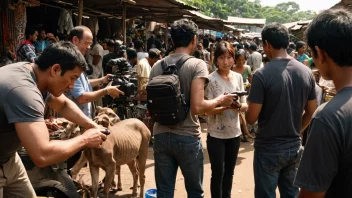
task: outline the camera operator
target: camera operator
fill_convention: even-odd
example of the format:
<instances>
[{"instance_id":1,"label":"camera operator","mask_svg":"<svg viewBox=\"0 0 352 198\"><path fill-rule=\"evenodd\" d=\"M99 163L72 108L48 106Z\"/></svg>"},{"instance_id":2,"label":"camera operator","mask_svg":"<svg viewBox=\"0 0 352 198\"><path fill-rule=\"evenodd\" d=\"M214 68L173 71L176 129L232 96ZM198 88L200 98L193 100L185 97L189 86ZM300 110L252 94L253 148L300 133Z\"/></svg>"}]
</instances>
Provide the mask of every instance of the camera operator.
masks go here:
<instances>
[{"instance_id":1,"label":"camera operator","mask_svg":"<svg viewBox=\"0 0 352 198\"><path fill-rule=\"evenodd\" d=\"M92 91L92 87L97 86L101 84L108 83L108 79L111 75L109 74L104 77L97 79L93 79L89 80L84 72L82 72L79 77L76 81L73 88L69 90L66 94L66 96L77 104L77 105L87 117L92 118L92 114L93 114L91 102L95 101L100 98L106 95L110 95L112 97L119 97L120 94L124 94L115 86L111 86L111 82L103 89ZM92 43L93 38L91 30L85 26L77 26L71 31L68 39L74 44L84 56ZM77 154L68 160L68 170L72 167L79 158L81 153L77 153Z\"/></svg>"},{"instance_id":2,"label":"camera operator","mask_svg":"<svg viewBox=\"0 0 352 198\"><path fill-rule=\"evenodd\" d=\"M150 71L151 71L151 67L161 58L160 54L160 50L159 50L156 48L151 48L148 53L148 57L141 59L135 67L136 74L138 82L138 93L139 97L138 97L140 101L145 101L146 99L146 87L148 83L149 79Z\"/></svg>"},{"instance_id":3,"label":"camera operator","mask_svg":"<svg viewBox=\"0 0 352 198\"><path fill-rule=\"evenodd\" d=\"M206 113L208 116L208 128L207 145L211 166L212 173L211 180L211 197L231 197L231 192L234 170L239 149L241 132L239 116L241 111L246 111L248 105L244 102L244 97L241 97L241 101L239 101L240 97L238 95L236 100L235 100L231 107L218 107L211 111ZM231 71L231 69L234 64L235 54L235 50L230 43L222 40L217 46L215 50L215 63L218 69L216 71L209 75L209 83L205 90L205 95L206 99L213 99L226 93L232 93L236 91L244 91L244 86L242 76L235 72Z\"/></svg>"},{"instance_id":4,"label":"camera operator","mask_svg":"<svg viewBox=\"0 0 352 198\"><path fill-rule=\"evenodd\" d=\"M104 96L109 95L114 98L119 96L120 94L124 94L115 86L111 86L111 82L103 89L98 90L93 92L92 87L108 83L108 79L111 75L109 74L101 78L88 80L84 73L82 73L76 82L74 88L68 91L67 96L74 101L87 116L91 118L92 113L91 106L91 102L95 101ZM76 45L84 56L87 50L90 46L93 38L92 33L90 29L84 26L77 26L70 32L69 39L74 45Z\"/></svg>"}]
</instances>

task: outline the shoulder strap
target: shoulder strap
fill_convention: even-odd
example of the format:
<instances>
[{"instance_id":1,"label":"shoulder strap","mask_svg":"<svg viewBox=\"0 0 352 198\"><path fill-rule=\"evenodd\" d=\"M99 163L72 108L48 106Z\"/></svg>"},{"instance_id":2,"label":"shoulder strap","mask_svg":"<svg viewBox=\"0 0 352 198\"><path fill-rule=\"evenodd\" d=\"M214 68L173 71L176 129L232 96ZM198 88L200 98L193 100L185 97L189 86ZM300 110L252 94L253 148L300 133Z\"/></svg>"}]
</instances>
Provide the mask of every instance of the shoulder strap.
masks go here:
<instances>
[{"instance_id":1,"label":"shoulder strap","mask_svg":"<svg viewBox=\"0 0 352 198\"><path fill-rule=\"evenodd\" d=\"M193 56L188 55L184 55L176 62L175 66L176 64L176 68L178 71L181 67L188 59L193 58ZM168 57L166 57L162 60L161 61L161 65L163 72L167 66L168 66L166 62L166 58Z\"/></svg>"},{"instance_id":2,"label":"shoulder strap","mask_svg":"<svg viewBox=\"0 0 352 198\"><path fill-rule=\"evenodd\" d=\"M177 61L176 66L176 67L178 71L181 67L188 59L193 58L193 56L188 55L184 55Z\"/></svg>"}]
</instances>

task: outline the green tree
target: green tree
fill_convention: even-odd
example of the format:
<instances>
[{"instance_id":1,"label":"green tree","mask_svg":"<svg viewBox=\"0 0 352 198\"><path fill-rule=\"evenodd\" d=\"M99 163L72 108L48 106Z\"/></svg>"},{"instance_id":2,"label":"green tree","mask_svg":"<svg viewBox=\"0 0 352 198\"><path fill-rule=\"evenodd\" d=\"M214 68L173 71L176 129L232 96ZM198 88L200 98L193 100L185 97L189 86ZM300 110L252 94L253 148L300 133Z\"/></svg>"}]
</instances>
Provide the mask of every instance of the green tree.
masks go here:
<instances>
[{"instance_id":1,"label":"green tree","mask_svg":"<svg viewBox=\"0 0 352 198\"><path fill-rule=\"evenodd\" d=\"M263 18L267 19L267 23L274 22L285 23L297 21L302 20L308 20L313 18L316 14L315 12L310 10L306 11L300 11L300 8L298 4L292 1L278 4L275 6L263 6L260 4L260 0L249 1L247 0L185 0L186 3L197 7L201 10L202 13L208 16L220 18L225 19L229 16L243 17L248 18Z\"/></svg>"}]
</instances>

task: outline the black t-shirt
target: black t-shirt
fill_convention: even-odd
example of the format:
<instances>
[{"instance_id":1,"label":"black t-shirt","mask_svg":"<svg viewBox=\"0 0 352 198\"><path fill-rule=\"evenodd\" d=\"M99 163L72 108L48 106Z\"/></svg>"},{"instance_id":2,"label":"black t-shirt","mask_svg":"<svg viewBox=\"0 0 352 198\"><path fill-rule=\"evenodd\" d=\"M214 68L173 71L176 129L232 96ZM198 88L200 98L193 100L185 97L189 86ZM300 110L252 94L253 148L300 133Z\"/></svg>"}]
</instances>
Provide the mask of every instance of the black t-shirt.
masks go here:
<instances>
[{"instance_id":1,"label":"black t-shirt","mask_svg":"<svg viewBox=\"0 0 352 198\"><path fill-rule=\"evenodd\" d=\"M272 59L265 67L258 69L256 73L253 76L250 92L248 99L251 103L262 104L262 108L258 120L258 132L255 141L254 146L256 150L267 151L271 151L275 152L292 148L298 148L300 145L300 132L303 112L308 100L312 100L316 99L315 86L315 82L312 73L309 68L296 60L292 59Z\"/></svg>"},{"instance_id":2,"label":"black t-shirt","mask_svg":"<svg viewBox=\"0 0 352 198\"><path fill-rule=\"evenodd\" d=\"M346 87L339 92L331 101L320 106L314 114L309 130L310 134L300 164L295 181L295 185L303 189L314 192L327 192L325 198L329 198L352 197L352 87Z\"/></svg>"}]
</instances>

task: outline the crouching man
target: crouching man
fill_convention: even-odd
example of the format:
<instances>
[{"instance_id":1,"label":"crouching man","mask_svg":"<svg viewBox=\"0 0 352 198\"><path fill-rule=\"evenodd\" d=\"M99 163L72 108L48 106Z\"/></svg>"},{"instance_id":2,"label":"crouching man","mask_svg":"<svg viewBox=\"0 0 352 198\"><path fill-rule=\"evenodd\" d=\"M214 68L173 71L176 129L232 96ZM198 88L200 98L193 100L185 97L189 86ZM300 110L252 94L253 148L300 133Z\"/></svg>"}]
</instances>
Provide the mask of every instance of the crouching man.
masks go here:
<instances>
[{"instance_id":1,"label":"crouching man","mask_svg":"<svg viewBox=\"0 0 352 198\"><path fill-rule=\"evenodd\" d=\"M66 98L63 94L66 90L73 88L75 82L86 67L86 63L83 56L73 44L66 42L55 43L45 49L41 56L35 60L35 63L21 62L5 66L0 69L2 76L0 79L0 190L0 198L5 197L34 198L36 196L20 158L16 152L22 145L27 151L34 163L39 167L45 167L65 160L80 150L85 147L94 148L99 148L106 137L98 126L86 116L82 112L73 102ZM55 140L49 141L49 133L44 121L44 110L45 104L49 105L53 109L67 119L89 130L82 135L69 140Z\"/></svg>"}]
</instances>

